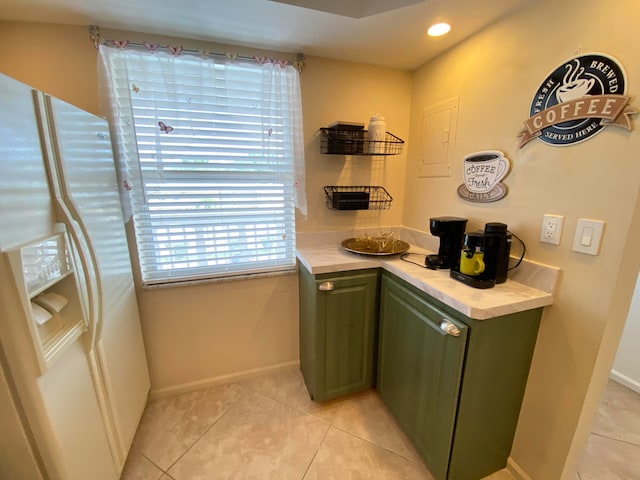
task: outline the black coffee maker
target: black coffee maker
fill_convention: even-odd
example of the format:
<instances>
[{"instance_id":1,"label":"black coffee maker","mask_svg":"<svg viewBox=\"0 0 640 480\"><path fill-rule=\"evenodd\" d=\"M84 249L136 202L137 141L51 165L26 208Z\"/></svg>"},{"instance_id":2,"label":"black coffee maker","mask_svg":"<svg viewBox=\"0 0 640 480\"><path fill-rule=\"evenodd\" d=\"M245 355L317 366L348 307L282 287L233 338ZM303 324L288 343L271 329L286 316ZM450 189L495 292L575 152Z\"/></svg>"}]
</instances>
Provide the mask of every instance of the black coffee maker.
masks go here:
<instances>
[{"instance_id":1,"label":"black coffee maker","mask_svg":"<svg viewBox=\"0 0 640 480\"><path fill-rule=\"evenodd\" d=\"M440 238L438 254L427 255L425 262L427 268L434 269L446 269L455 268L458 264L465 230L468 219L449 216L431 218L429 222L431 234Z\"/></svg>"},{"instance_id":2,"label":"black coffee maker","mask_svg":"<svg viewBox=\"0 0 640 480\"><path fill-rule=\"evenodd\" d=\"M484 237L484 260L486 267L485 271L488 277L494 279L496 284L503 283L507 280L507 275L509 267L509 261L512 238L512 234L507 229L507 225L499 222L493 222L485 224Z\"/></svg>"},{"instance_id":3,"label":"black coffee maker","mask_svg":"<svg viewBox=\"0 0 640 480\"><path fill-rule=\"evenodd\" d=\"M451 277L475 288L485 289L506 281L509 268L509 263L512 234L508 231L506 223L492 222L486 224L484 229L466 234L463 241L463 252L474 252L479 245L483 254L484 270L474 275L463 273L457 268L451 270Z\"/></svg>"}]
</instances>

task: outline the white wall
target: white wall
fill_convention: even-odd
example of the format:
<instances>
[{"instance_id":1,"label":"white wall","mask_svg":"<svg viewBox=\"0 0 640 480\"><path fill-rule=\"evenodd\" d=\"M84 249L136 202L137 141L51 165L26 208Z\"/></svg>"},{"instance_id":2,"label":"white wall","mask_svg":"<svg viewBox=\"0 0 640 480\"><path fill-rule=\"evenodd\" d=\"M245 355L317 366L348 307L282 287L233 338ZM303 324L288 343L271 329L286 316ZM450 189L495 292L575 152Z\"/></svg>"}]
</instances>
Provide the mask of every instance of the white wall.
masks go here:
<instances>
[{"instance_id":1,"label":"white wall","mask_svg":"<svg viewBox=\"0 0 640 480\"><path fill-rule=\"evenodd\" d=\"M623 334L613 366L611 374L611 378L640 393L640 357L638 353L640 350L640 277L639 275L635 287L633 300L630 306Z\"/></svg>"},{"instance_id":2,"label":"white wall","mask_svg":"<svg viewBox=\"0 0 640 480\"><path fill-rule=\"evenodd\" d=\"M366 128L371 116L379 112L386 118L387 130L408 142L411 92L411 72L360 64L310 57L301 77L305 143L307 196L309 213L305 220L298 215L296 227L299 232L306 232L324 230L347 230L357 228L400 225L402 219L406 157L406 146L401 155L387 156L371 156L325 155L320 153L319 129L337 121L359 122L364 124ZM323 189L324 185L373 185L385 187L393 198L390 210L337 211L326 208Z\"/></svg>"},{"instance_id":3,"label":"white wall","mask_svg":"<svg viewBox=\"0 0 640 480\"><path fill-rule=\"evenodd\" d=\"M150 290L137 291L153 391L164 391L184 387L189 388L234 375L298 361L298 305L297 276L292 275ZM391 226L401 223L406 154L386 158L331 156L319 154L318 129L338 120L367 123L372 114L379 112L385 115L388 129L403 139L408 138L411 89L411 72L310 57L301 77L309 218L297 217L297 231L348 230L358 227ZM97 114L96 52L85 27L9 22L0 22L0 71ZM350 184L384 185L395 198L390 211L331 211L326 208L322 186ZM109 38L154 41L165 44L177 40L141 34L103 30ZM257 52L238 47L211 46L213 51ZM202 43L180 39L176 41L188 48L202 47ZM135 251L131 251L135 268Z\"/></svg>"},{"instance_id":4,"label":"white wall","mask_svg":"<svg viewBox=\"0 0 640 480\"><path fill-rule=\"evenodd\" d=\"M138 296L151 374L152 390L169 390L199 384L257 369L298 361L298 292L296 274L277 277L245 280L154 290L139 290ZM387 158L331 156L319 154L318 129L338 120L367 123L371 114L380 111L386 116L388 128L404 138L408 136L411 82L409 72L317 58L308 58L301 79L306 166L306 185L309 215L306 219L297 214L297 231L348 230L358 227L399 224L402 216L402 190L404 178L405 155ZM330 211L325 207L323 185L355 185L385 185L398 199L389 211Z\"/></svg>"},{"instance_id":5,"label":"white wall","mask_svg":"<svg viewBox=\"0 0 640 480\"><path fill-rule=\"evenodd\" d=\"M527 116L531 97L546 74L579 49L607 52L620 60L626 69L630 94L637 105L640 82L636 19L640 17L640 4L637 0L562 2L539 0L488 28L412 74L405 72L344 62L311 58L302 77L309 208L309 218L298 226L303 231L403 223L409 227L425 231L429 216L448 214L468 216L471 229L488 221L503 220L527 242L530 259L562 267L562 277L554 305L545 311L512 456L533 480L571 479L571 464L578 458L620 337L640 264L640 205L638 198L640 136L635 116L636 131L629 132L611 127L583 144L557 149L535 141L519 150L516 136ZM154 389L162 389L297 359L297 277L290 276L139 292L141 309ZM0 22L0 70L97 114L96 53L83 27ZM418 179L421 109L452 96L460 96L460 119L454 153L458 159L467 152L490 148L504 150L513 163L513 170L505 179L510 194L497 204L473 205L456 198L455 189L462 181L459 169L449 178ZM336 120L367 122L369 115L378 111L386 116L388 129L409 142L406 154L367 164L365 158L342 158L317 155L316 129ZM344 181L385 182L395 199L389 212L332 212L325 209L320 186ZM570 251L570 238L581 215L607 221L601 255L593 258ZM559 247L537 243L542 213L566 214L565 235Z\"/></svg>"},{"instance_id":6,"label":"white wall","mask_svg":"<svg viewBox=\"0 0 640 480\"><path fill-rule=\"evenodd\" d=\"M407 168L404 225L421 230L430 216L451 215L468 217L470 230L490 221L503 221L526 242L528 259L559 267L563 271L553 305L545 309L512 452L514 464L534 480L572 478L571 468L585 435L573 436L578 427L591 421L592 407L584 408L587 396L598 397L605 377L591 383L595 366L608 363L607 374L614 357L602 345L620 335L633 289L627 277L637 278L640 254L627 244L637 210L640 141L638 117L634 116L635 131L609 128L584 143L563 147L552 147L536 139L519 149L517 136L527 118L534 93L549 73L578 51L607 53L615 57L626 69L628 93L639 104L640 71L635 20L640 14L640 4L636 0L563 2L539 0L499 21L415 71ZM457 134L453 147L456 163L452 177L418 178L421 161L420 142L423 109L458 95L460 100ZM504 180L509 193L503 200L490 204L472 204L457 197L456 189L462 182L461 158L468 153L487 149L503 150L512 163L512 170ZM579 217L605 220L606 227L599 257L572 252L572 240ZM539 229L545 213L566 215L563 239L559 246L539 243Z\"/></svg>"}]
</instances>

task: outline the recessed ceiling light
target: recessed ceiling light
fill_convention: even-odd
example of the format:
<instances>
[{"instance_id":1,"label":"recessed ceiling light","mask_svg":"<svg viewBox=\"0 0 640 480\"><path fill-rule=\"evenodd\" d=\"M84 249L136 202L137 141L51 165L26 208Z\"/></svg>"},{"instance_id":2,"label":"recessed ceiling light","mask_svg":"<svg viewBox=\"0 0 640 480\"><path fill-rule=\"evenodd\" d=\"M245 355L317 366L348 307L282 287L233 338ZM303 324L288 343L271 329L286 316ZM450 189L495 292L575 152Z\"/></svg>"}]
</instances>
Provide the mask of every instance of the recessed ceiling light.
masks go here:
<instances>
[{"instance_id":1,"label":"recessed ceiling light","mask_svg":"<svg viewBox=\"0 0 640 480\"><path fill-rule=\"evenodd\" d=\"M433 25L428 29L427 34L430 36L435 37L444 35L450 31L451 27L449 24L445 23L438 23Z\"/></svg>"}]
</instances>

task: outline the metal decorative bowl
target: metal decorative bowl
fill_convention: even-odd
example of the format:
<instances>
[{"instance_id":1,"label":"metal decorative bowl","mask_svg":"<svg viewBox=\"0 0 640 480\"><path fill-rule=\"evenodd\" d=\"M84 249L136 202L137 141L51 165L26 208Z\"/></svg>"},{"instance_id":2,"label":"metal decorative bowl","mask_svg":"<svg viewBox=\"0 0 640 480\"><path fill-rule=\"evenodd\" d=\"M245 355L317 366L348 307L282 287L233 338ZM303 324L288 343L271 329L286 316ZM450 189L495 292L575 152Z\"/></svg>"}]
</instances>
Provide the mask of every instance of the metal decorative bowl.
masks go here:
<instances>
[{"instance_id":1,"label":"metal decorative bowl","mask_svg":"<svg viewBox=\"0 0 640 480\"><path fill-rule=\"evenodd\" d=\"M386 256L404 253L409 250L410 246L408 243L394 238L390 234L372 235L365 234L357 237L346 239L341 244L345 250L356 253L365 255Z\"/></svg>"}]
</instances>

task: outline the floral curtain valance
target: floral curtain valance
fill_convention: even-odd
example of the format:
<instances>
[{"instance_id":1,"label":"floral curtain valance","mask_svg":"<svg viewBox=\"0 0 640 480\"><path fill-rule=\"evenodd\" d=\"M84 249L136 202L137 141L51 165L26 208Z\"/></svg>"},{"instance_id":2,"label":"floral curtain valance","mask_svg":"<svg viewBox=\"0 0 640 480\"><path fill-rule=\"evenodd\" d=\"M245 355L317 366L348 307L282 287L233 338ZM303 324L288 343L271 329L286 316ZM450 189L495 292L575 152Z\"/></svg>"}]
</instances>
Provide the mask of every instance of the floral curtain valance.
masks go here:
<instances>
[{"instance_id":1,"label":"floral curtain valance","mask_svg":"<svg viewBox=\"0 0 640 480\"><path fill-rule=\"evenodd\" d=\"M164 45L157 43L146 42L138 43L130 41L126 39L107 39L103 36L99 27L91 24L88 28L90 38L96 48L103 45L119 49L131 48L154 53L161 51L165 51L174 56L190 55L198 56L205 60L216 58L223 58L229 61L243 61L254 62L261 65L269 63L285 68L291 65L301 73L304 66L304 54L300 53L296 54L296 60L292 61L285 59L262 56L244 56L234 52L215 52L209 49L200 48L198 49L191 49L185 48L181 45Z\"/></svg>"}]
</instances>

